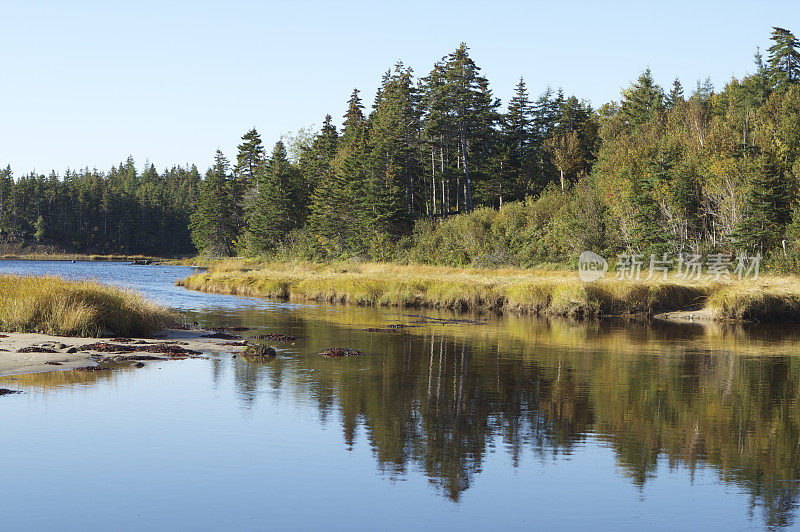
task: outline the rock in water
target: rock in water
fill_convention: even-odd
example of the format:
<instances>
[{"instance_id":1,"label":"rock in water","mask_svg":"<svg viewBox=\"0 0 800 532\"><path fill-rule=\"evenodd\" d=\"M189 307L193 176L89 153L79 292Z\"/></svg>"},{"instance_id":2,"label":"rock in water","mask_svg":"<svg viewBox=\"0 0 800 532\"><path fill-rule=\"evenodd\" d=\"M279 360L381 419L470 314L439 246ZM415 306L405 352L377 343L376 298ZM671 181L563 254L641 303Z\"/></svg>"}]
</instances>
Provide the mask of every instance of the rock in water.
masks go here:
<instances>
[{"instance_id":1,"label":"rock in water","mask_svg":"<svg viewBox=\"0 0 800 532\"><path fill-rule=\"evenodd\" d=\"M265 361L270 360L275 357L277 353L274 347L261 344L257 344L253 345L249 345L241 352L241 356L246 360L251 361Z\"/></svg>"}]
</instances>

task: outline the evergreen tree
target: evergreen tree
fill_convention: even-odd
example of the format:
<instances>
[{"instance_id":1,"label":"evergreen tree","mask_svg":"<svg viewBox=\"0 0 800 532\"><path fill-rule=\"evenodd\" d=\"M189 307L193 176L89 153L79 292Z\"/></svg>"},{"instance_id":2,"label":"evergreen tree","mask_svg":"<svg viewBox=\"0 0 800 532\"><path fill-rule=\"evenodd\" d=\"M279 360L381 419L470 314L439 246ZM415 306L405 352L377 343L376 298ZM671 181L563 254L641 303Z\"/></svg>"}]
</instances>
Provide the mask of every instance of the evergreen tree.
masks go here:
<instances>
[{"instance_id":1,"label":"evergreen tree","mask_svg":"<svg viewBox=\"0 0 800 532\"><path fill-rule=\"evenodd\" d=\"M769 55L769 69L773 88L782 89L788 85L800 81L800 51L798 51L800 44L791 31L778 27L773 27L771 38L774 44L768 49Z\"/></svg>"},{"instance_id":2,"label":"evergreen tree","mask_svg":"<svg viewBox=\"0 0 800 532\"><path fill-rule=\"evenodd\" d=\"M500 207L506 199L523 199L534 178L533 171L535 162L533 153L535 138L533 127L533 106L529 98L524 79L520 78L502 121L502 141L504 149L505 168L498 168L498 193Z\"/></svg>"},{"instance_id":3,"label":"evergreen tree","mask_svg":"<svg viewBox=\"0 0 800 532\"><path fill-rule=\"evenodd\" d=\"M295 181L295 173L287 157L287 153L283 142L278 141L275 145L261 180L251 214L248 220L247 233L248 249L252 252L261 253L273 250L281 241L287 233L297 226L298 221L295 213L296 191L294 187Z\"/></svg>"},{"instance_id":4,"label":"evergreen tree","mask_svg":"<svg viewBox=\"0 0 800 532\"><path fill-rule=\"evenodd\" d=\"M684 220L685 224L682 239L687 240L699 232L700 191L699 184L695 172L690 168L684 167L678 169L675 178L672 200L680 217Z\"/></svg>"},{"instance_id":5,"label":"evergreen tree","mask_svg":"<svg viewBox=\"0 0 800 532\"><path fill-rule=\"evenodd\" d=\"M674 109L679 103L684 101L684 94L683 87L679 79L676 77L673 82L673 86L665 100L665 105L668 110Z\"/></svg>"},{"instance_id":6,"label":"evergreen tree","mask_svg":"<svg viewBox=\"0 0 800 532\"><path fill-rule=\"evenodd\" d=\"M260 171L265 161L265 152L260 135L254 127L242 136L242 143L238 145L237 163L233 170L237 181L243 189L250 188L256 186Z\"/></svg>"},{"instance_id":7,"label":"evergreen tree","mask_svg":"<svg viewBox=\"0 0 800 532\"><path fill-rule=\"evenodd\" d=\"M346 143L351 141L354 136L360 135L365 124L365 117L363 113L363 106L362 101L359 95L360 91L358 89L354 89L348 102L348 109L344 116L342 132L342 140Z\"/></svg>"},{"instance_id":8,"label":"evergreen tree","mask_svg":"<svg viewBox=\"0 0 800 532\"><path fill-rule=\"evenodd\" d=\"M651 69L647 68L638 79L630 88L623 92L623 96L621 108L621 113L627 124L634 127L638 127L647 122L663 109L664 105L664 99L663 90L655 82L652 76Z\"/></svg>"},{"instance_id":9,"label":"evergreen tree","mask_svg":"<svg viewBox=\"0 0 800 532\"><path fill-rule=\"evenodd\" d=\"M745 207L746 215L735 232L734 237L740 245L749 250L763 252L774 248L780 241L791 218L791 207L794 190L782 171L774 155L764 153L759 158L758 170L751 176L749 189L747 194Z\"/></svg>"},{"instance_id":10,"label":"evergreen tree","mask_svg":"<svg viewBox=\"0 0 800 532\"><path fill-rule=\"evenodd\" d=\"M387 219L389 233L400 234L409 231L419 203L424 202L419 190L422 184L422 165L420 159L420 119L419 100L416 89L413 84L412 71L399 62L393 70L385 74L369 119L369 171L375 192L379 197L374 198L377 203L387 202L383 207L376 205L376 210L382 212L379 217Z\"/></svg>"},{"instance_id":11,"label":"evergreen tree","mask_svg":"<svg viewBox=\"0 0 800 532\"><path fill-rule=\"evenodd\" d=\"M35 231L34 236L37 242L41 242L46 235L46 223L43 216L39 215L34 226Z\"/></svg>"},{"instance_id":12,"label":"evergreen tree","mask_svg":"<svg viewBox=\"0 0 800 532\"><path fill-rule=\"evenodd\" d=\"M641 252L650 252L658 254L663 252L666 241L663 219L657 202L654 196L654 191L659 180L665 179L668 168L660 161L654 161L652 165L651 171L641 175L635 175L631 177L632 186L631 203L634 208L632 239L632 247Z\"/></svg>"},{"instance_id":13,"label":"evergreen tree","mask_svg":"<svg viewBox=\"0 0 800 532\"><path fill-rule=\"evenodd\" d=\"M489 160L489 148L494 142L494 126L498 118L496 110L499 104L490 91L487 79L480 74L480 69L470 57L466 44L462 43L457 49L436 65L433 72L424 80L425 88L423 100L427 133L433 140L456 149L456 168L463 177L463 204L466 211L473 210L473 177L480 174L481 164Z\"/></svg>"},{"instance_id":14,"label":"evergreen tree","mask_svg":"<svg viewBox=\"0 0 800 532\"><path fill-rule=\"evenodd\" d=\"M232 256L235 246L235 240L238 233L235 221L235 211L231 179L229 172L229 163L220 150L216 150L214 167L208 170L202 185L195 212L191 216L191 236L198 250L204 253L216 255Z\"/></svg>"},{"instance_id":15,"label":"evergreen tree","mask_svg":"<svg viewBox=\"0 0 800 532\"><path fill-rule=\"evenodd\" d=\"M253 206L261 176L264 170L265 157L263 145L259 133L253 128L243 135L242 142L238 147L237 162L233 170L232 193L234 204L234 222L240 234L245 232L245 223Z\"/></svg>"},{"instance_id":16,"label":"evergreen tree","mask_svg":"<svg viewBox=\"0 0 800 532\"><path fill-rule=\"evenodd\" d=\"M748 86L749 99L748 106L753 108L762 106L769 95L771 82L770 81L770 75L768 66L764 63L762 54L757 47L754 57L754 63L756 66L756 70L755 74L746 79L745 82Z\"/></svg>"}]
</instances>

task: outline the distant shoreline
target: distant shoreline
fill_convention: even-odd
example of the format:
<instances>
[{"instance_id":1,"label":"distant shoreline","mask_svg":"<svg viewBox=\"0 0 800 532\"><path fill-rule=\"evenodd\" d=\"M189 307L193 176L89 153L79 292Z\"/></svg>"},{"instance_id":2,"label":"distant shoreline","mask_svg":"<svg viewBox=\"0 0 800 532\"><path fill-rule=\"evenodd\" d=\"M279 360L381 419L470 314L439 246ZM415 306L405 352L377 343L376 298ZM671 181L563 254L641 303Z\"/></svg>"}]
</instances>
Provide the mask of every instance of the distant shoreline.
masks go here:
<instances>
[{"instance_id":1,"label":"distant shoreline","mask_svg":"<svg viewBox=\"0 0 800 532\"><path fill-rule=\"evenodd\" d=\"M34 253L24 254L0 254L0 260L48 261L74 261L97 262L122 262L149 261L152 263L168 263L182 260L182 257L175 258L159 257L144 255L102 254L82 254L58 253L48 254Z\"/></svg>"}]
</instances>

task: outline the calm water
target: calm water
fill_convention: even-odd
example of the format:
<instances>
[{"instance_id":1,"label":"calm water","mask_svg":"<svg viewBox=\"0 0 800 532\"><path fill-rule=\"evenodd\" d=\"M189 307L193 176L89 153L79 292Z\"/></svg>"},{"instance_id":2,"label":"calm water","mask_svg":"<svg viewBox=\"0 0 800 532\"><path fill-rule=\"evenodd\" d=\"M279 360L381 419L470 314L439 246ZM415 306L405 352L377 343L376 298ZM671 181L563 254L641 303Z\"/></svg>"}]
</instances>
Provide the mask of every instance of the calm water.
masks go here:
<instances>
[{"instance_id":1,"label":"calm water","mask_svg":"<svg viewBox=\"0 0 800 532\"><path fill-rule=\"evenodd\" d=\"M172 285L191 268L93 263L0 262L0 272L55 273L130 286L206 325L246 325L254 329L246 334L279 332L302 338L293 345L279 343L280 357L266 365L229 357L148 364L144 369L97 374L61 372L0 379L1 386L23 389L27 393L0 398L1 529L331 529L338 530L475 529L728 530L796 527L800 492L800 339L792 327L769 330L620 323L580 324L516 318L469 317L472 321L452 323L450 314L283 304L269 301L192 293ZM331 361L314 353L331 346L357 348L371 355ZM398 332L368 332L363 329L397 323L412 325Z\"/></svg>"}]
</instances>

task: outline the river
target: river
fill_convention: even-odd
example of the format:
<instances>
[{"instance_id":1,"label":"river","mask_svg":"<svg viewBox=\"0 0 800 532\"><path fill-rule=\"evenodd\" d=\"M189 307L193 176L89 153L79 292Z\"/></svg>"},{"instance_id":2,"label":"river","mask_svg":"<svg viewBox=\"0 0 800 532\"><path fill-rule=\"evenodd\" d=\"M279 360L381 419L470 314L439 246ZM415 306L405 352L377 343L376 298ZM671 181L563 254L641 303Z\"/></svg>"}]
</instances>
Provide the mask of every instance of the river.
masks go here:
<instances>
[{"instance_id":1,"label":"river","mask_svg":"<svg viewBox=\"0 0 800 532\"><path fill-rule=\"evenodd\" d=\"M191 292L173 285L193 269L173 266L133 266L119 263L2 261L0 272L52 274L129 286L205 326L250 326L244 336L274 332L298 337L295 342L277 342L278 358L259 365L232 356L150 363L145 368L95 373L59 372L0 378L0 385L26 391L0 398L2 482L0 486L0 528L5 529L310 529L355 530L459 529L726 530L796 527L800 489L800 344L795 328L680 325L617 321L582 323L524 318L298 304ZM367 356L328 360L315 353L332 346L363 350Z\"/></svg>"}]
</instances>

